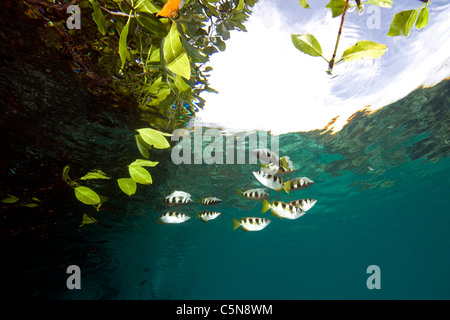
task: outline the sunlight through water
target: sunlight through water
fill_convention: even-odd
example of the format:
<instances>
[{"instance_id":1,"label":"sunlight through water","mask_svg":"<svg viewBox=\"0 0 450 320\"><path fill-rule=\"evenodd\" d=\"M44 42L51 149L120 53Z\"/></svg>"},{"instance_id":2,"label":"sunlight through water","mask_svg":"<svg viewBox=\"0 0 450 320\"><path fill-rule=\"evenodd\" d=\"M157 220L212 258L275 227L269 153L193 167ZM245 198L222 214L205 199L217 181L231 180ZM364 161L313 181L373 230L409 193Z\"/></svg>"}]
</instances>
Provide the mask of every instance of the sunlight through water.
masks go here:
<instances>
[{"instance_id":1,"label":"sunlight through water","mask_svg":"<svg viewBox=\"0 0 450 320\"><path fill-rule=\"evenodd\" d=\"M400 99L420 86L433 86L450 75L450 4L443 0L429 3L430 19L429 25L419 31L414 28L408 37L388 37L389 23L398 11L419 8L421 2L395 2L392 9L382 8L374 12L369 9L359 15L354 11L347 14L337 54L339 58L343 51L360 40L370 40L387 45L387 51L380 59L341 63L336 65L331 76L326 73L328 63L319 57L308 56L297 50L291 42L291 34L312 33L322 45L324 56L330 58L334 48L341 18L332 18L323 1L311 4L312 10L302 9L296 0L271 1L261 0L256 5L246 25L248 32L234 32L227 44L227 50L211 57L211 66L215 69L210 78L211 86L220 93L205 93L206 107L197 113L197 121L205 126L221 127L229 131L240 131L256 129L270 131L274 134L315 130L327 127L334 132L339 131L355 113L361 110L374 111ZM372 22L378 18L378 26Z\"/></svg>"}]
</instances>

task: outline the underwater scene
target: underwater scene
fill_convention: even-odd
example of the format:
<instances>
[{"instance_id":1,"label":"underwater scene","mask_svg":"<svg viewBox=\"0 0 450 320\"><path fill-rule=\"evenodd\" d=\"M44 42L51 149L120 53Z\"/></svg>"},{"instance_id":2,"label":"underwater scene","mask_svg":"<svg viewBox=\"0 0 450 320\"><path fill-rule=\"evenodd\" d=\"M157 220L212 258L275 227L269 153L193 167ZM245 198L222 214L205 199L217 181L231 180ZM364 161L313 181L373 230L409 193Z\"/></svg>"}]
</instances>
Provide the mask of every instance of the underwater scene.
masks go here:
<instances>
[{"instance_id":1,"label":"underwater scene","mask_svg":"<svg viewBox=\"0 0 450 320\"><path fill-rule=\"evenodd\" d=\"M226 1L95 1L6 1L0 4L1 41L0 56L0 237L2 288L7 300L339 300L413 300L450 298L450 80L450 5L445 1L339 1L230 0ZM379 28L370 28L380 13ZM76 27L78 9L81 13L80 28ZM278 30L287 37L278 41Z\"/></svg>"}]
</instances>

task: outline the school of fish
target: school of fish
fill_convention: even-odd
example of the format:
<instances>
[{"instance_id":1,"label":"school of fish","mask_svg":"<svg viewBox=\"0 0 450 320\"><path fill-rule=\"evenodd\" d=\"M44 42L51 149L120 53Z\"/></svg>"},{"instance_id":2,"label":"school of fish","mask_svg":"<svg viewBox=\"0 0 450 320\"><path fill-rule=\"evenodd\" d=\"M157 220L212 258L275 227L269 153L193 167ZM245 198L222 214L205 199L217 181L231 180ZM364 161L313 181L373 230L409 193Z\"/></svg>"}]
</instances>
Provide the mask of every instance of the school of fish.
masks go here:
<instances>
[{"instance_id":1,"label":"school of fish","mask_svg":"<svg viewBox=\"0 0 450 320\"><path fill-rule=\"evenodd\" d=\"M317 200L309 198L298 199L288 202L284 202L276 200L268 202L269 193L266 192L267 188L274 190L278 192L284 191L288 194L293 191L307 188L315 183L307 177L298 177L285 181L278 175L287 175L297 171L294 167L293 163L287 155L280 158L277 154L268 149L257 149L253 151L260 163L260 169L252 172L257 181L262 184L265 188L254 188L243 191L238 189L236 193L247 199L254 200L262 200L262 214L269 210L274 216L282 219L295 220L302 216L316 204ZM239 220L233 217L233 230L240 228L245 231L260 231L266 228L272 221L263 217L244 217ZM190 194L184 191L174 191L164 198L164 203L168 206L184 206L193 202ZM191 218L188 214L170 210L160 215L159 220L163 224L178 224L183 223ZM195 214L197 219L200 219L204 223L218 218L222 213L218 211L205 210ZM206 196L199 199L197 203L207 206L213 206L223 201L215 196Z\"/></svg>"}]
</instances>

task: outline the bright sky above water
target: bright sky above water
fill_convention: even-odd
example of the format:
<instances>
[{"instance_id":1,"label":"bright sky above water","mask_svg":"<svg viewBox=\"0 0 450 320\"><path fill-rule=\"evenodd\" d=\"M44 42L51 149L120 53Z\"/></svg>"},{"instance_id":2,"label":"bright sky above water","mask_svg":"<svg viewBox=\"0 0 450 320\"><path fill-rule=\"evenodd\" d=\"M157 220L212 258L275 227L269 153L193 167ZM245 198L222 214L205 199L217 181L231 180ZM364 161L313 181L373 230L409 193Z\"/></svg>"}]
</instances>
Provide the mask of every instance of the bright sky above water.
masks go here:
<instances>
[{"instance_id":1,"label":"bright sky above water","mask_svg":"<svg viewBox=\"0 0 450 320\"><path fill-rule=\"evenodd\" d=\"M435 0L429 5L430 19L428 26L419 31L414 28L409 37L387 37L389 26L396 12L419 8L422 2L413 0L405 1L394 0L393 9L379 8L380 28L369 29L368 22L374 22L376 13L367 8L360 16L355 11L347 13L337 55L338 59L344 50L360 40L369 40L388 45L388 50L380 59L354 62L344 62L335 66L332 77L327 74L327 62L321 58L308 56L297 50L292 44L291 34L312 33L320 43L325 57L331 58L334 48L341 18L331 18L331 12L325 8L327 0L309 0L310 10L303 9L296 0L259 0L246 24L247 32L232 31L225 52L214 54L210 64L215 69L211 72L210 85L220 93L202 95L206 100L205 108L197 113L197 124L222 128L226 131L268 130L275 134L323 129L333 118L340 116L333 127L334 132L340 130L354 113L369 106L370 110L376 110L403 97L421 85L432 86L450 75L450 3L446 0Z\"/></svg>"}]
</instances>

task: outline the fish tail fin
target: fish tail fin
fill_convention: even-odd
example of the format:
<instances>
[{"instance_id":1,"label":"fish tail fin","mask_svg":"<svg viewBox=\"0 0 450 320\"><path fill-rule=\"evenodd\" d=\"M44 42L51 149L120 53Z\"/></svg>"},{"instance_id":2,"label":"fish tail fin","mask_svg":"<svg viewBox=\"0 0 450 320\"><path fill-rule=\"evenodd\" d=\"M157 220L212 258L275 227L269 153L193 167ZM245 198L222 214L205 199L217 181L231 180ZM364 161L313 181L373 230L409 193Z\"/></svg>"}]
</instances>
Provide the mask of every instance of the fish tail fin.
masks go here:
<instances>
[{"instance_id":1,"label":"fish tail fin","mask_svg":"<svg viewBox=\"0 0 450 320\"><path fill-rule=\"evenodd\" d=\"M244 192L240 189L237 189L235 193L238 195L240 195Z\"/></svg>"},{"instance_id":2,"label":"fish tail fin","mask_svg":"<svg viewBox=\"0 0 450 320\"><path fill-rule=\"evenodd\" d=\"M240 227L240 221L234 218L233 219L233 230L234 230Z\"/></svg>"},{"instance_id":3,"label":"fish tail fin","mask_svg":"<svg viewBox=\"0 0 450 320\"><path fill-rule=\"evenodd\" d=\"M263 199L263 203L262 212L263 213L270 209L270 204L267 200Z\"/></svg>"},{"instance_id":4,"label":"fish tail fin","mask_svg":"<svg viewBox=\"0 0 450 320\"><path fill-rule=\"evenodd\" d=\"M199 219L200 217L200 213L196 212L195 216L197 216L194 218Z\"/></svg>"},{"instance_id":5,"label":"fish tail fin","mask_svg":"<svg viewBox=\"0 0 450 320\"><path fill-rule=\"evenodd\" d=\"M290 181L288 181L284 183L283 188L285 191L285 192L289 194L290 188Z\"/></svg>"},{"instance_id":6,"label":"fish tail fin","mask_svg":"<svg viewBox=\"0 0 450 320\"><path fill-rule=\"evenodd\" d=\"M197 202L197 203L202 204L202 202L204 198L202 197L200 197L198 201Z\"/></svg>"}]
</instances>

